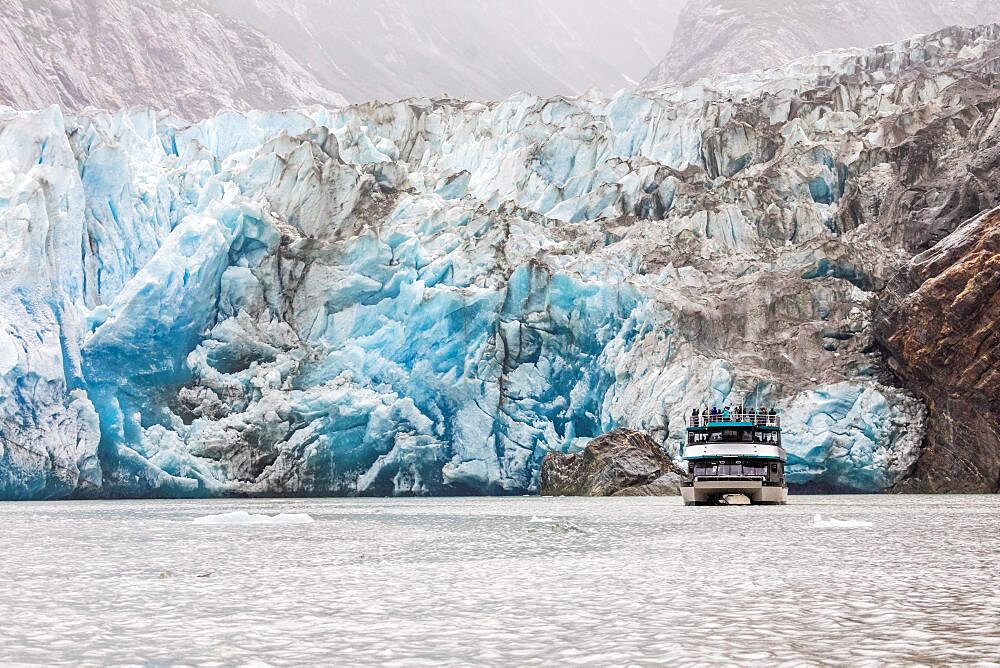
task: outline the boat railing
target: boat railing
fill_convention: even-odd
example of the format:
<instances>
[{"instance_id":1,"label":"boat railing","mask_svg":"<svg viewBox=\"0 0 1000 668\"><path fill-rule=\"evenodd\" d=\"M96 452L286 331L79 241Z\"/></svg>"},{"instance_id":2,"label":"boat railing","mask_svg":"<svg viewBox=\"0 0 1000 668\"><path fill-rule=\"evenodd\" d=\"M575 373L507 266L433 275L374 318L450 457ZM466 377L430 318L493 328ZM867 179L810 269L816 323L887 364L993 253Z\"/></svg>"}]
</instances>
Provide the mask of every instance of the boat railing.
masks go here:
<instances>
[{"instance_id":1,"label":"boat railing","mask_svg":"<svg viewBox=\"0 0 1000 668\"><path fill-rule=\"evenodd\" d=\"M710 425L733 423L749 423L754 426L767 427L781 427L780 416L772 414L763 414L750 411L746 412L732 412L727 416L720 414L691 414L687 416L687 427L706 427Z\"/></svg>"},{"instance_id":2,"label":"boat railing","mask_svg":"<svg viewBox=\"0 0 1000 668\"><path fill-rule=\"evenodd\" d=\"M707 481L715 482L738 481L757 481L764 482L768 480L767 476L757 475L736 476L730 475L698 475L693 477L694 482Z\"/></svg>"}]
</instances>

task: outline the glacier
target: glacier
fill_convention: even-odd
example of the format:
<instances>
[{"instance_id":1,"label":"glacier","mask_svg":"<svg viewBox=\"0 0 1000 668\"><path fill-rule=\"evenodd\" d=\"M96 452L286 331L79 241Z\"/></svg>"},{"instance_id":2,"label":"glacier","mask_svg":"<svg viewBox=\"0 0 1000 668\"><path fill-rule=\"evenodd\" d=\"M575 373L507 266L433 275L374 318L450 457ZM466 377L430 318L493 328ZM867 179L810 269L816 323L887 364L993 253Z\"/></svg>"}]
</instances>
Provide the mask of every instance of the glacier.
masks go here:
<instances>
[{"instance_id":1,"label":"glacier","mask_svg":"<svg viewBox=\"0 0 1000 668\"><path fill-rule=\"evenodd\" d=\"M912 395L888 382L870 335L870 301L887 276L911 256L877 209L904 190L894 150L954 109L952 65L989 69L981 47L1000 38L995 27L925 42L825 54L775 71L604 97L546 98L523 94L490 104L443 98L276 112L224 112L196 124L150 109L65 115L58 107L0 115L0 498L262 495L519 494L537 490L540 462L547 451L577 451L591 439L618 426L647 430L676 455L690 406L744 401L776 404L783 414L790 480L872 492L890 487L909 472L921 450L926 410Z\"/></svg>"}]
</instances>

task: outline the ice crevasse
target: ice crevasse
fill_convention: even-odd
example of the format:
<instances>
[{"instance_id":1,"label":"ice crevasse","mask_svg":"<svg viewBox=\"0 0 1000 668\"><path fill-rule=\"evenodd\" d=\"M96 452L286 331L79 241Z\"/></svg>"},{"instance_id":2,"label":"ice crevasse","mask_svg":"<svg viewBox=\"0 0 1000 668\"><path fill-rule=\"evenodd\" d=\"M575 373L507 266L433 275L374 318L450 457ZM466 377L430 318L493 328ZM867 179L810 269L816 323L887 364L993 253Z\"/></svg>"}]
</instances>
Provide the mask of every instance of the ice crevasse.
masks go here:
<instances>
[{"instance_id":1,"label":"ice crevasse","mask_svg":"<svg viewBox=\"0 0 1000 668\"><path fill-rule=\"evenodd\" d=\"M843 243L832 221L842 169L822 150L825 127L807 128L816 150L787 152L788 167L772 186L795 202L789 210L768 213L796 230L768 227L757 214L767 208L738 179L754 173L760 139L717 118L728 113L720 100L708 116L689 90L653 95L622 93L610 99L542 99L524 94L490 105L442 100L272 113L223 114L194 125L152 110L64 116L58 108L0 115L0 498L262 494L514 494L537 490L539 463L547 451L570 451L617 425L648 429L676 453L688 406L751 397L776 403L784 410L792 480L871 490L887 487L911 465L920 441L922 410L916 401L865 372L861 353L846 349L840 362L820 346L759 353L753 335L766 345L826 327L853 335L864 331L864 286L817 268L822 244ZM733 304L742 291L772 290L777 306L763 312ZM692 173L731 201L705 208L691 190Z\"/></svg>"}]
</instances>

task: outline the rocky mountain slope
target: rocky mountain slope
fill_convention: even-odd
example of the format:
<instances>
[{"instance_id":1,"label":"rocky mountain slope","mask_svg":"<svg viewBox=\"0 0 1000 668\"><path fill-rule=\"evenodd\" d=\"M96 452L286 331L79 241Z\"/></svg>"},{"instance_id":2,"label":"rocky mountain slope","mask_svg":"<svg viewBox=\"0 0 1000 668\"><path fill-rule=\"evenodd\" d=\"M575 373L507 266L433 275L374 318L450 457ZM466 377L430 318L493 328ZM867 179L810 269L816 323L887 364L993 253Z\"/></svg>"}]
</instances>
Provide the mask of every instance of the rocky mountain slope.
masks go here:
<instances>
[{"instance_id":1,"label":"rocky mountain slope","mask_svg":"<svg viewBox=\"0 0 1000 668\"><path fill-rule=\"evenodd\" d=\"M898 484L901 490L979 492L1000 490L1000 209L993 209L970 220L931 249L915 257L889 285L876 310L876 332L888 355L891 365L909 387L913 387L929 407L927 443L911 478ZM997 137L990 137L990 146L996 156ZM995 159L991 166L994 172L1000 165ZM996 184L996 173L988 176Z\"/></svg>"},{"instance_id":2,"label":"rocky mountain slope","mask_svg":"<svg viewBox=\"0 0 1000 668\"><path fill-rule=\"evenodd\" d=\"M642 86L648 87L728 73L743 73L783 65L797 58L832 49L852 47L868 47L938 30L950 25L973 26L1000 20L1000 4L990 0L835 0L825 2L786 2L782 0L690 0L683 8L669 52L643 79Z\"/></svg>"},{"instance_id":3,"label":"rocky mountain slope","mask_svg":"<svg viewBox=\"0 0 1000 668\"><path fill-rule=\"evenodd\" d=\"M273 42L241 21L222 15L210 1L146 0L138 3L125 0L1 0L0 5L0 36L5 46L0 52L0 103L24 109L39 109L55 103L73 111L89 106L116 109L138 106L165 109L196 120L226 108L243 110L285 108L311 104L338 105L346 102L342 96L318 84L315 78Z\"/></svg>"},{"instance_id":4,"label":"rocky mountain slope","mask_svg":"<svg viewBox=\"0 0 1000 668\"><path fill-rule=\"evenodd\" d=\"M439 98L304 112L223 114L193 125L151 112L4 112L0 126L0 495L8 497L264 494L416 494L521 493L538 489L540 464L547 451L572 452L617 426L647 431L675 453L690 405L746 401L776 404L783 414L790 481L873 491L920 479L928 417L922 403L884 366L870 310L914 256L948 237L965 220L998 205L995 170L1000 25L973 30L952 29L887 47L814 56L777 70L634 93L566 99L518 95L490 105ZM878 339L902 351L896 369L937 365L933 357L916 356L892 326ZM931 295L936 266L890 294Z\"/></svg>"}]
</instances>

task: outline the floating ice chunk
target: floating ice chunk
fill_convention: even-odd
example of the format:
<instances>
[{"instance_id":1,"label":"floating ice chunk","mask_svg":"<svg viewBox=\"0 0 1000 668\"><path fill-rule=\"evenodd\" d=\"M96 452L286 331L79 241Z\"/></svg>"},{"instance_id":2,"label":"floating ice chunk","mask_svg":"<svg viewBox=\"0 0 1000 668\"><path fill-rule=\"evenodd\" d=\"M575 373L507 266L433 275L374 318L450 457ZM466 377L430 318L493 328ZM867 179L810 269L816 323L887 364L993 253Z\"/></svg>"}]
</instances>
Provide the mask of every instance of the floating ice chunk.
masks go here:
<instances>
[{"instance_id":1,"label":"floating ice chunk","mask_svg":"<svg viewBox=\"0 0 1000 668\"><path fill-rule=\"evenodd\" d=\"M871 527L873 523L861 520L840 520L833 518L823 519L820 513L816 513L813 518L813 528L856 528Z\"/></svg>"},{"instance_id":2,"label":"floating ice chunk","mask_svg":"<svg viewBox=\"0 0 1000 668\"><path fill-rule=\"evenodd\" d=\"M192 523L203 525L289 525L306 524L314 522L313 518L309 515L304 513L295 513L289 514L283 513L272 516L251 514L244 511L211 515L195 518Z\"/></svg>"},{"instance_id":3,"label":"floating ice chunk","mask_svg":"<svg viewBox=\"0 0 1000 668\"><path fill-rule=\"evenodd\" d=\"M532 516L530 520L527 521L530 523L554 523L556 520L552 518L535 516Z\"/></svg>"},{"instance_id":4,"label":"floating ice chunk","mask_svg":"<svg viewBox=\"0 0 1000 668\"><path fill-rule=\"evenodd\" d=\"M587 529L583 528L571 521L567 520L553 525L553 530L560 533L571 533L590 534Z\"/></svg>"}]
</instances>

